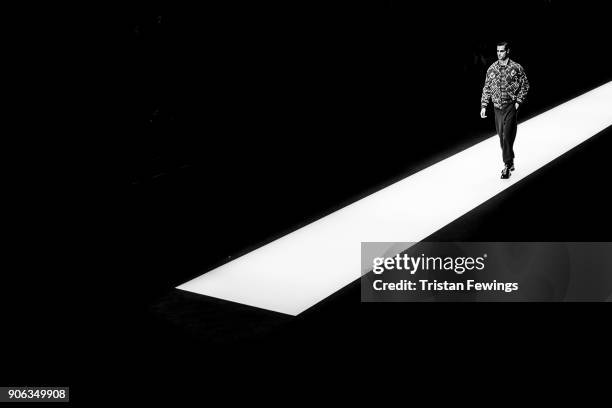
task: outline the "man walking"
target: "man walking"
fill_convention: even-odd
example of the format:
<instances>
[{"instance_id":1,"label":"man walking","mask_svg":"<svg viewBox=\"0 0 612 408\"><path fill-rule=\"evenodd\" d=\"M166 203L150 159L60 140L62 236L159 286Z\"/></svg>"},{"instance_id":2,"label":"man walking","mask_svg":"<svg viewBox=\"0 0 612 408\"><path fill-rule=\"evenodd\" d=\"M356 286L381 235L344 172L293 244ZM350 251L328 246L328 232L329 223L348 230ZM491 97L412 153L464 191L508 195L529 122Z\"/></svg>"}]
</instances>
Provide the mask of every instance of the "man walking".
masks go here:
<instances>
[{"instance_id":1,"label":"man walking","mask_svg":"<svg viewBox=\"0 0 612 408\"><path fill-rule=\"evenodd\" d=\"M507 42L500 42L497 46L497 52L498 60L488 68L481 98L481 118L486 118L486 110L489 100L493 101L495 117L495 126L500 139L503 160L505 165L501 175L502 180L510 177L511 172L515 170L513 146L517 130L517 111L524 102L529 90L529 82L522 66L509 58L510 49Z\"/></svg>"}]
</instances>

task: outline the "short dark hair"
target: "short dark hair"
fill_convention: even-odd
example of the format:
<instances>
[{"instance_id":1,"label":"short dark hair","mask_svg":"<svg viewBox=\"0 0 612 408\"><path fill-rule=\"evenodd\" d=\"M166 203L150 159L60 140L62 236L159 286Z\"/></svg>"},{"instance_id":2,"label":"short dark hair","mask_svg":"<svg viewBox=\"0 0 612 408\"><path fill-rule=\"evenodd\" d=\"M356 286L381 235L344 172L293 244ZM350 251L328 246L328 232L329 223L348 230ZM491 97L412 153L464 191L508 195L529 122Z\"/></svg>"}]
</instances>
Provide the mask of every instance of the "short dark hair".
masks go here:
<instances>
[{"instance_id":1,"label":"short dark hair","mask_svg":"<svg viewBox=\"0 0 612 408\"><path fill-rule=\"evenodd\" d=\"M506 41L501 41L497 43L497 46L504 46L506 51L508 51L510 50L510 46L508 42Z\"/></svg>"}]
</instances>

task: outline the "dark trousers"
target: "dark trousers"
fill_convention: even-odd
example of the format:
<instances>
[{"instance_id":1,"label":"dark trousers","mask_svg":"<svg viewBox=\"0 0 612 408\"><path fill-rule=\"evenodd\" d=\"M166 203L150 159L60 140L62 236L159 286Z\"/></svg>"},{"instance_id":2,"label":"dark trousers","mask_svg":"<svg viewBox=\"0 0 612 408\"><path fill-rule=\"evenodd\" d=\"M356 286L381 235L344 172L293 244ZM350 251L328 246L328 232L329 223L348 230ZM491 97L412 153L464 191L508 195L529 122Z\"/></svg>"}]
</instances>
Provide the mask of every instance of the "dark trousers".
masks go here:
<instances>
[{"instance_id":1,"label":"dark trousers","mask_svg":"<svg viewBox=\"0 0 612 408\"><path fill-rule=\"evenodd\" d=\"M494 108L495 116L495 124L496 130L500 138L500 143L502 150L502 156L505 164L513 164L514 156L513 145L516 137L517 129L517 112L514 102L502 106L502 109Z\"/></svg>"}]
</instances>

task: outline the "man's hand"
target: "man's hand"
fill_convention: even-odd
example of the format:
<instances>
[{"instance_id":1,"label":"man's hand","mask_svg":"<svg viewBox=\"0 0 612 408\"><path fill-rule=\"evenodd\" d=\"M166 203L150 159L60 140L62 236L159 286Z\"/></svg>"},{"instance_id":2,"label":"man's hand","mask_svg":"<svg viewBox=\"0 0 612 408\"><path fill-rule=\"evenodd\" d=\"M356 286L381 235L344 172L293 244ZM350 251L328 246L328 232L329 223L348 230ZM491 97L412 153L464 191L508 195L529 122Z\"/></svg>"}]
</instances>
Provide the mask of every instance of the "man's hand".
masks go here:
<instances>
[{"instance_id":1,"label":"man's hand","mask_svg":"<svg viewBox=\"0 0 612 408\"><path fill-rule=\"evenodd\" d=\"M482 107L484 108L481 108L480 115L481 118L485 118L487 117L486 114L486 108Z\"/></svg>"},{"instance_id":2,"label":"man's hand","mask_svg":"<svg viewBox=\"0 0 612 408\"><path fill-rule=\"evenodd\" d=\"M518 110L519 106L519 103L515 103L515 110Z\"/></svg>"}]
</instances>

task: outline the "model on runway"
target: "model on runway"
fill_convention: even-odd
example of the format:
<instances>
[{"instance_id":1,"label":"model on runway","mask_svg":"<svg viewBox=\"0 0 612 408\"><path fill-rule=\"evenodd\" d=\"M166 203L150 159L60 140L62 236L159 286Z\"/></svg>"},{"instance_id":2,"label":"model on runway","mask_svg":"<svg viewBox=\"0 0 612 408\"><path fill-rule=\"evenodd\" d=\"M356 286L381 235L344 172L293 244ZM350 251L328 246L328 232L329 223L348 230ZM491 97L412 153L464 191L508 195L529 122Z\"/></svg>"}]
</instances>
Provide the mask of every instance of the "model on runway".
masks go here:
<instances>
[{"instance_id":1,"label":"model on runway","mask_svg":"<svg viewBox=\"0 0 612 408\"><path fill-rule=\"evenodd\" d=\"M513 146L517 131L517 114L520 106L524 103L530 86L524 70L520 64L509 59L510 48L507 42L500 42L497 46L497 52L498 60L489 67L487 71L481 99L481 118L485 118L487 105L492 99L494 107L496 130L500 138L504 167L501 175L501 179L507 179L515 169L514 164L514 156Z\"/></svg>"}]
</instances>

